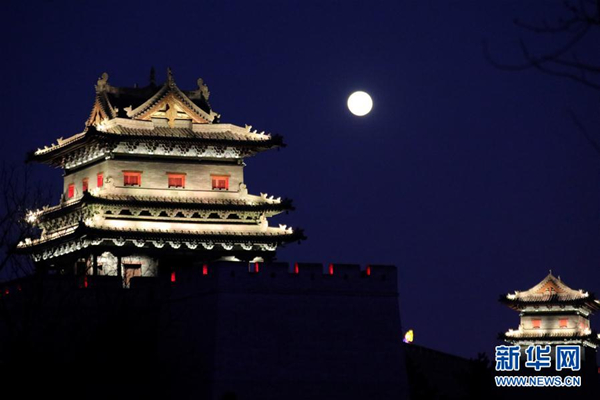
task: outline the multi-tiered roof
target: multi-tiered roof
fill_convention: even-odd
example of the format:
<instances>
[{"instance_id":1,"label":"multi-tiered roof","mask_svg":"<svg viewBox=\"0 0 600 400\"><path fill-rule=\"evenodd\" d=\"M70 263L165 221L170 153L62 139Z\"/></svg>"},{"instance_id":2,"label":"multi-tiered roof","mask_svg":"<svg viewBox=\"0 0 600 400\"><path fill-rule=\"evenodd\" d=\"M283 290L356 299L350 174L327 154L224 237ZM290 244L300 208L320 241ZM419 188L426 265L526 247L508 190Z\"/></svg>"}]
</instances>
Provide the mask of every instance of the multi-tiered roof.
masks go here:
<instances>
[{"instance_id":1,"label":"multi-tiered roof","mask_svg":"<svg viewBox=\"0 0 600 400\"><path fill-rule=\"evenodd\" d=\"M180 157L184 159L241 159L265 150L284 146L281 136L252 131L251 126L242 127L220 122L220 115L212 110L208 100L210 94L202 79L198 79L198 89L190 91L179 90L169 70L167 82L158 87L152 78L150 85L143 88L112 87L108 82L108 75L104 73L96 85L96 99L84 131L65 139L59 138L57 143L37 150L30 155L31 160L70 170L100 159L120 154L160 157Z\"/></svg>"},{"instance_id":2,"label":"multi-tiered roof","mask_svg":"<svg viewBox=\"0 0 600 400\"><path fill-rule=\"evenodd\" d=\"M82 132L31 153L28 159L63 169L65 173L65 190L60 204L31 212L27 219L42 230L40 238L26 240L18 245L21 250L31 253L37 262L60 258L70 254L78 256L94 248L96 252L130 249L140 252L164 254L169 251L178 255L189 254L202 259L210 260L226 256L247 260L257 257L272 258L277 246L304 238L302 232L285 226L269 227L267 218L293 209L291 201L264 194L250 196L242 177L243 159L262 151L284 146L281 136L256 132L249 126L242 127L220 122L220 115L213 110L209 102L210 91L200 78L197 89L185 92L178 87L169 69L166 83L156 86L153 72L149 86L141 88L115 87L109 84L106 72L97 82L94 106ZM177 169L177 186L170 185L162 169ZM219 183L210 185L211 167L218 172ZM151 170L153 179L146 179L138 165ZM134 181L123 176L129 173L138 174ZM185 168L195 171L186 174Z\"/></svg>"},{"instance_id":3,"label":"multi-tiered roof","mask_svg":"<svg viewBox=\"0 0 600 400\"><path fill-rule=\"evenodd\" d=\"M541 282L526 291L517 291L501 296L500 301L512 309L520 312L521 320L518 330L511 330L501 335L503 339L511 343L526 344L540 342L553 344L568 343L578 343L587 345L594 348L599 344L598 335L590 329L589 318L592 313L600 309L600 303L593 294L583 290L576 290L571 288L562 281L560 277L556 277L550 272Z\"/></svg>"},{"instance_id":4,"label":"multi-tiered roof","mask_svg":"<svg viewBox=\"0 0 600 400\"><path fill-rule=\"evenodd\" d=\"M590 312L600 309L600 302L596 300L594 295L582 290L575 290L571 288L550 272L540 283L525 291L516 291L501 297L501 302L518 311L522 310L529 306L552 305L573 305L588 309Z\"/></svg>"}]
</instances>

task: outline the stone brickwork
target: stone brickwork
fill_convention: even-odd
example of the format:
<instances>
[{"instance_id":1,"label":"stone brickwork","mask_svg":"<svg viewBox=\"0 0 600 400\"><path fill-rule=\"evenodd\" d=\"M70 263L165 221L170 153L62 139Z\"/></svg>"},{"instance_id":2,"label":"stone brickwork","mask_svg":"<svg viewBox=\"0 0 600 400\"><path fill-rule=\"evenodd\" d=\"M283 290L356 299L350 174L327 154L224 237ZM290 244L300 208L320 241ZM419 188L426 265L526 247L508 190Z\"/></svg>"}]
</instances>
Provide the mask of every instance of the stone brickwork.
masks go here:
<instances>
[{"instance_id":1,"label":"stone brickwork","mask_svg":"<svg viewBox=\"0 0 600 400\"><path fill-rule=\"evenodd\" d=\"M256 267L236 263L222 263L209 265L207 275L202 274L201 265L179 271L171 300L172 333L176 338L160 341L167 346L162 351L187 359L188 365L179 364L188 374L180 370L174 371L174 378L185 377L178 388L182 397L202 386L210 389L205 398L220 399L227 393L236 394L238 399L402 399L407 391L398 301L396 269L391 266L371 266L369 275L357 265L333 265L333 274L329 274L329 265L305 264L291 265L284 263L258 264L259 272L248 272Z\"/></svg>"},{"instance_id":2,"label":"stone brickwork","mask_svg":"<svg viewBox=\"0 0 600 400\"><path fill-rule=\"evenodd\" d=\"M292 265L284 263L260 264L256 273L256 264L219 262L206 265L185 265L174 260L160 260L159 276L152 278L132 278L129 289L123 289L119 278L106 276L46 276L40 292L33 280L12 283L3 288L3 298L15 317L24 318L32 295L43 293L43 304L33 314L35 323L27 334L27 352L41 363L35 371L27 370L28 377L52 380L65 376L73 376L71 388L84 387L92 381L95 392L115 398L153 392L163 398L184 399L406 399L407 386L398 303L396 268L392 266L370 266L370 274L356 265L333 265L333 275L328 265L304 264ZM10 339L3 319L0 323L0 361L12 366ZM20 370L13 366L15 375Z\"/></svg>"}]
</instances>

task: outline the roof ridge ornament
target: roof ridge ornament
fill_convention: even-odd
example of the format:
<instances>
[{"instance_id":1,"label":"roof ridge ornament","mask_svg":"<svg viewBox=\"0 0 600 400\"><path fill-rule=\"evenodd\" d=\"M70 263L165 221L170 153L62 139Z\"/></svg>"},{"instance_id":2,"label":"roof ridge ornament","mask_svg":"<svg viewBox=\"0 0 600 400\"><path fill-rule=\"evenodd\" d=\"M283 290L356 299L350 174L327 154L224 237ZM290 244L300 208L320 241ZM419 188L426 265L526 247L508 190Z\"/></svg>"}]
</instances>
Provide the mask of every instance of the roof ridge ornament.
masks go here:
<instances>
[{"instance_id":1,"label":"roof ridge ornament","mask_svg":"<svg viewBox=\"0 0 600 400\"><path fill-rule=\"evenodd\" d=\"M107 86L109 86L107 82L109 77L108 73L104 72L98 80L96 85L95 86L96 92L101 92L106 90Z\"/></svg>"},{"instance_id":2,"label":"roof ridge ornament","mask_svg":"<svg viewBox=\"0 0 600 400\"><path fill-rule=\"evenodd\" d=\"M167 69L167 82L168 86L172 87L176 86L173 76L172 70L169 66Z\"/></svg>"},{"instance_id":3,"label":"roof ridge ornament","mask_svg":"<svg viewBox=\"0 0 600 400\"><path fill-rule=\"evenodd\" d=\"M208 101L209 100L210 92L207 85L204 83L203 78L198 78L197 82L198 88L198 89L203 97Z\"/></svg>"}]
</instances>

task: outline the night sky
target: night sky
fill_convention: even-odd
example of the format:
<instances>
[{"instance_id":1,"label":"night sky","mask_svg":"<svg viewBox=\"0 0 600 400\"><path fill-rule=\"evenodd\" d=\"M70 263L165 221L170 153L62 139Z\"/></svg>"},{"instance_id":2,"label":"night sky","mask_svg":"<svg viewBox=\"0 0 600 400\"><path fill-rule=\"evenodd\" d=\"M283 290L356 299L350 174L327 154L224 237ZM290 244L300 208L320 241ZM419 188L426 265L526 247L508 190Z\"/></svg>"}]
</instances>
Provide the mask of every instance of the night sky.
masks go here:
<instances>
[{"instance_id":1,"label":"night sky","mask_svg":"<svg viewBox=\"0 0 600 400\"><path fill-rule=\"evenodd\" d=\"M93 105L95 80L106 71L113 86L147 85L150 67L156 67L158 82L163 82L169 65L180 88L193 90L198 77L203 77L211 92L211 104L225 121L283 135L288 147L246 160L246 182L251 193L264 192L293 199L297 210L274 221L304 228L309 240L280 250L279 259L289 261L396 264L399 268L400 300L404 328L414 328L416 343L471 358L483 350L492 355L498 332L518 327L518 315L497 302L499 294L532 287L551 270L569 285L600 294L600 157L569 117L570 109L600 142L599 92L572 82L533 71L509 72L498 70L485 59L482 42L487 41L494 56L502 62L519 62L518 38L522 36L540 49L563 43L556 37L541 38L523 34L513 23L514 17L534 22L561 14L560 1L288 1L128 2L52 1L25 2L9 0L4 6L2 30L2 158L17 162L24 160L26 152L81 131ZM345 99L355 90L367 90L375 101L373 112L362 119L349 114ZM60 193L61 171L37 165L39 176L53 186L55 203ZM589 41L580 53L598 56L597 42Z\"/></svg>"}]
</instances>

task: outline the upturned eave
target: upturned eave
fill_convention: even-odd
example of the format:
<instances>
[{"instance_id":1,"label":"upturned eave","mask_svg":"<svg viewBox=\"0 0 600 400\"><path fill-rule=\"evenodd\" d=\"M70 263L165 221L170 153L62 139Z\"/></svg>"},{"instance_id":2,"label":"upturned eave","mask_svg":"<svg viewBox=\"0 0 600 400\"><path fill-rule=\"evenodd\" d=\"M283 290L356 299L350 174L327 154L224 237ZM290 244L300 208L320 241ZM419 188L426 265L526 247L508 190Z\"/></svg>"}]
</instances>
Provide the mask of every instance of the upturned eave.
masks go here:
<instances>
[{"instance_id":1,"label":"upturned eave","mask_svg":"<svg viewBox=\"0 0 600 400\"><path fill-rule=\"evenodd\" d=\"M75 151L93 145L100 145L108 147L107 152L112 152L120 142L130 142L145 143L149 142L158 143L178 143L182 144L216 146L246 148L255 153L272 149L286 147L281 135L272 135L262 140L238 139L225 139L217 137L195 137L191 135L171 135L154 135L151 130L144 130L135 134L129 133L118 133L99 130L91 126L83 132L64 140L60 139L58 143L28 153L26 161L47 164L59 167L63 166L63 158ZM177 130L182 128L162 128ZM155 154L148 154L148 156L155 156Z\"/></svg>"},{"instance_id":2,"label":"upturned eave","mask_svg":"<svg viewBox=\"0 0 600 400\"><path fill-rule=\"evenodd\" d=\"M545 299L537 299L533 298L529 299L519 298L510 298L505 295L500 296L499 302L506 305L510 308L517 311L521 311L526 307L539 306L537 307L569 305L580 307L588 307L592 311L600 310L600 302L596 299L594 295L590 293L587 297L571 298L561 298L557 295L551 296Z\"/></svg>"},{"instance_id":3,"label":"upturned eave","mask_svg":"<svg viewBox=\"0 0 600 400\"><path fill-rule=\"evenodd\" d=\"M37 214L37 220L42 222L65 215L88 205L105 205L128 206L134 209L147 208L160 208L184 210L221 211L271 212L276 213L294 211L293 200L286 198L273 201L254 202L243 198L221 199L189 198L141 197L125 195L115 195L99 196L87 191L80 198L63 203L56 206L40 210Z\"/></svg>"},{"instance_id":4,"label":"upturned eave","mask_svg":"<svg viewBox=\"0 0 600 400\"><path fill-rule=\"evenodd\" d=\"M267 232L229 231L195 231L149 230L115 229L89 226L82 222L78 225L65 228L60 232L56 232L51 236L43 239L27 240L20 242L16 249L17 253L29 254L70 241L85 239L92 241L115 240L141 240L151 242L186 242L241 243L282 245L288 243L299 242L306 239L303 229L297 228L293 230L272 230Z\"/></svg>"}]
</instances>

